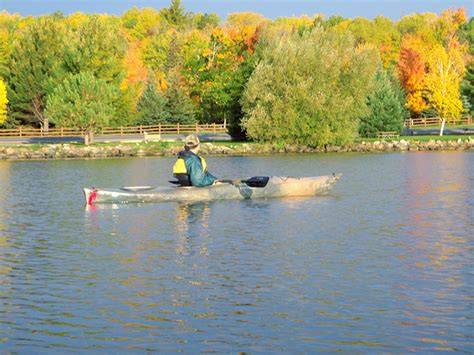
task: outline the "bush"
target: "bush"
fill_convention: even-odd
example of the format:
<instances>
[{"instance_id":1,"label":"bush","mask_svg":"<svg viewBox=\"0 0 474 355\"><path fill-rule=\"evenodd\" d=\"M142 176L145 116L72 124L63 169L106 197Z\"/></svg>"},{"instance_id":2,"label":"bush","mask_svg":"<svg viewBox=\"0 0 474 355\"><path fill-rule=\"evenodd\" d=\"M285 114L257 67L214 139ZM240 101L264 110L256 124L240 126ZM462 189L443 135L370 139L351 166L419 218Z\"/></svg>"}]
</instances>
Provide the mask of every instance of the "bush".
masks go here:
<instances>
[{"instance_id":1,"label":"bush","mask_svg":"<svg viewBox=\"0 0 474 355\"><path fill-rule=\"evenodd\" d=\"M311 31L280 36L269 40L269 45L264 51L263 56L249 80L242 102L245 115L242 124L249 137L257 141L300 144L312 146L321 146L327 144L342 144L352 142L357 132L358 118L367 112L366 99L373 87L374 76L380 60L376 51L370 48L356 48L353 37L348 32L326 31L319 26Z\"/></svg>"}]
</instances>

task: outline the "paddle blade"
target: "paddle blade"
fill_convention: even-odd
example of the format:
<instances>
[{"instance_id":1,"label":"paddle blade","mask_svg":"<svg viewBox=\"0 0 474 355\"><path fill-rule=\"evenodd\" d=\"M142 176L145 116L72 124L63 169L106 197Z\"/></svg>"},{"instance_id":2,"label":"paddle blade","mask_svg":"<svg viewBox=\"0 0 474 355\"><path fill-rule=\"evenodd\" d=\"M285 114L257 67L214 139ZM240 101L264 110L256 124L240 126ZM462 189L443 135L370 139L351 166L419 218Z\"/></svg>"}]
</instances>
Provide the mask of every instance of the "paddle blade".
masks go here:
<instances>
[{"instance_id":1,"label":"paddle blade","mask_svg":"<svg viewBox=\"0 0 474 355\"><path fill-rule=\"evenodd\" d=\"M251 187L261 188L266 186L269 180L269 177L267 176L254 176L256 177L252 177L246 180L243 180L241 181Z\"/></svg>"}]
</instances>

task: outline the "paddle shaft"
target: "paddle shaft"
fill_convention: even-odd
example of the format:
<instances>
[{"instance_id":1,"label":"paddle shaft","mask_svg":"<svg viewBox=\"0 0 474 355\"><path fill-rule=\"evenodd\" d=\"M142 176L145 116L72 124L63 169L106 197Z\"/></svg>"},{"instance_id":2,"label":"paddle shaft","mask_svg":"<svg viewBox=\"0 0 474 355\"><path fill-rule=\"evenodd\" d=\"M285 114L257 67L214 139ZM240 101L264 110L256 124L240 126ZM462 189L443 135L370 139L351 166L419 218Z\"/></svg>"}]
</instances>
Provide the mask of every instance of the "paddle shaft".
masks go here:
<instances>
[{"instance_id":1,"label":"paddle shaft","mask_svg":"<svg viewBox=\"0 0 474 355\"><path fill-rule=\"evenodd\" d=\"M218 181L220 182L232 184L239 184L243 183L246 184L251 187L264 187L268 184L269 177L261 176L257 176L244 180L223 180L219 179Z\"/></svg>"}]
</instances>

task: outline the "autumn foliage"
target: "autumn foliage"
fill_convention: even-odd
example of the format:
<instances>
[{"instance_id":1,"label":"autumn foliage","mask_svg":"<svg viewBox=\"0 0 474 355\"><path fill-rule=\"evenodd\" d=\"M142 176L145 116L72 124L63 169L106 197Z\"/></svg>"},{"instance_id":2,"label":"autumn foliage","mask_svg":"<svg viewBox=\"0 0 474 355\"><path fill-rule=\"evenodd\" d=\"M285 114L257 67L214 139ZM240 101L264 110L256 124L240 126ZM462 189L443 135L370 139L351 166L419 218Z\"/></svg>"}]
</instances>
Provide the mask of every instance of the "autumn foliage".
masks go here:
<instances>
[{"instance_id":1,"label":"autumn foliage","mask_svg":"<svg viewBox=\"0 0 474 355\"><path fill-rule=\"evenodd\" d=\"M7 97L10 122L47 127L50 120L45 111L52 93L56 94L54 122L58 122L61 102L59 88L65 88L65 80L73 75L88 73L100 82L105 82L115 89L116 101L101 102L100 94L95 99L99 106L115 105L114 118L109 120L109 124L136 124L140 122L230 122L237 131L245 127L241 122L249 122L243 107L243 97L249 98L249 83L255 83L255 70L262 61L269 67L276 65L286 68L280 80L294 77L301 69L295 65L288 65L283 57L280 64L271 61L280 50L285 38L291 35L301 48L294 48L296 53L306 45L296 39L321 28L332 38L352 38L354 51L374 51L382 69L389 78L397 77L404 91L405 105L412 116L424 115L428 110L441 118L456 120L468 110L466 102L472 102L473 73L472 48L472 25L466 26L467 17L464 9L449 9L438 15L433 13L412 14L395 21L379 16L372 20L362 18L348 19L338 16L327 18L321 15L269 19L257 13L232 13L223 22L217 15L186 12L180 0L172 0L169 7L158 9L133 7L121 16L76 14L65 16L58 13L39 17L23 17L0 12L0 77L0 123L5 120ZM321 67L317 67L299 76L317 84ZM363 107L351 107L352 116L346 119L358 124ZM350 92L341 91L340 102L331 101L332 105L344 106L343 97L350 101ZM310 87L309 97L319 95L318 84ZM365 104L378 97L389 97L372 93ZM266 89L269 95L275 95L275 85ZM462 97L460 87L468 97ZM382 110L371 110L375 115ZM254 106L246 100L248 107ZM367 84L374 81L367 78Z\"/></svg>"},{"instance_id":2,"label":"autumn foliage","mask_svg":"<svg viewBox=\"0 0 474 355\"><path fill-rule=\"evenodd\" d=\"M0 78L0 124L4 123L6 119L7 105L8 102L6 88L4 81Z\"/></svg>"},{"instance_id":3,"label":"autumn foliage","mask_svg":"<svg viewBox=\"0 0 474 355\"><path fill-rule=\"evenodd\" d=\"M401 50L400 59L397 65L397 68L400 81L406 92L407 96L407 101L406 106L412 111L416 113L420 112L428 106L423 96L424 83L425 77L425 63L422 59L420 53L415 49L405 43L402 45Z\"/></svg>"}]
</instances>

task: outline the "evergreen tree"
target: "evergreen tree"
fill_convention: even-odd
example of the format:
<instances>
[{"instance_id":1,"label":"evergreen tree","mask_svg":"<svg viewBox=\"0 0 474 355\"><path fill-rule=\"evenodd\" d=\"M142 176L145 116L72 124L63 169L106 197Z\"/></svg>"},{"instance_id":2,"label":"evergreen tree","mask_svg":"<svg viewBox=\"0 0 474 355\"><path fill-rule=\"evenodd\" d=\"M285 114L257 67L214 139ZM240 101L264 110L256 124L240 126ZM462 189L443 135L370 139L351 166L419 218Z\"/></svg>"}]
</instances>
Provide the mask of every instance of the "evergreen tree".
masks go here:
<instances>
[{"instance_id":1,"label":"evergreen tree","mask_svg":"<svg viewBox=\"0 0 474 355\"><path fill-rule=\"evenodd\" d=\"M48 95L45 113L56 126L61 127L69 127L81 129L87 131L86 144L91 143L93 139L93 133L101 127L109 125L116 112L115 105L117 98L120 94L116 88L102 79L97 78L91 73L83 72L78 74L70 74Z\"/></svg>"},{"instance_id":2,"label":"evergreen tree","mask_svg":"<svg viewBox=\"0 0 474 355\"><path fill-rule=\"evenodd\" d=\"M162 11L165 19L172 25L174 25L178 27L182 26L185 22L187 18L187 16L184 11L184 6L182 6L181 1L182 0L171 0L170 6Z\"/></svg>"},{"instance_id":3,"label":"evergreen tree","mask_svg":"<svg viewBox=\"0 0 474 355\"><path fill-rule=\"evenodd\" d=\"M403 122L409 116L408 112L405 108L405 99L403 91L398 81L392 76L380 68L376 75L376 87L373 93L370 94L367 99L367 105L369 109L369 113L360 119L359 128L360 135L368 137L375 136L375 132L392 131L400 132L403 126Z\"/></svg>"},{"instance_id":4,"label":"evergreen tree","mask_svg":"<svg viewBox=\"0 0 474 355\"><path fill-rule=\"evenodd\" d=\"M466 73L464 79L461 84L461 94L464 96L463 101L464 107L469 114L474 117L474 18L470 18L470 22L462 26L460 36L462 40L466 41L469 47L470 60L467 64L466 69Z\"/></svg>"},{"instance_id":5,"label":"evergreen tree","mask_svg":"<svg viewBox=\"0 0 474 355\"><path fill-rule=\"evenodd\" d=\"M141 125L155 125L161 123L167 123L168 114L165 110L166 100L161 94L157 92L156 85L154 80L149 80L143 92L140 97L137 105L138 119L137 123Z\"/></svg>"},{"instance_id":6,"label":"evergreen tree","mask_svg":"<svg viewBox=\"0 0 474 355\"><path fill-rule=\"evenodd\" d=\"M184 92L179 83L179 75L176 70L171 72L168 78L168 86L164 93L164 96L166 100L165 107L168 122L174 124L180 123L183 124L190 124L196 122L195 115L195 108L193 103L189 96Z\"/></svg>"},{"instance_id":7,"label":"evergreen tree","mask_svg":"<svg viewBox=\"0 0 474 355\"><path fill-rule=\"evenodd\" d=\"M61 68L64 44L64 33L57 15L34 19L18 36L14 42L10 58L9 71L6 78L9 84L9 97L10 107L13 117L27 123L36 123L47 129L49 125L48 117L44 113L46 102L46 97L56 85L65 76Z\"/></svg>"}]
</instances>

